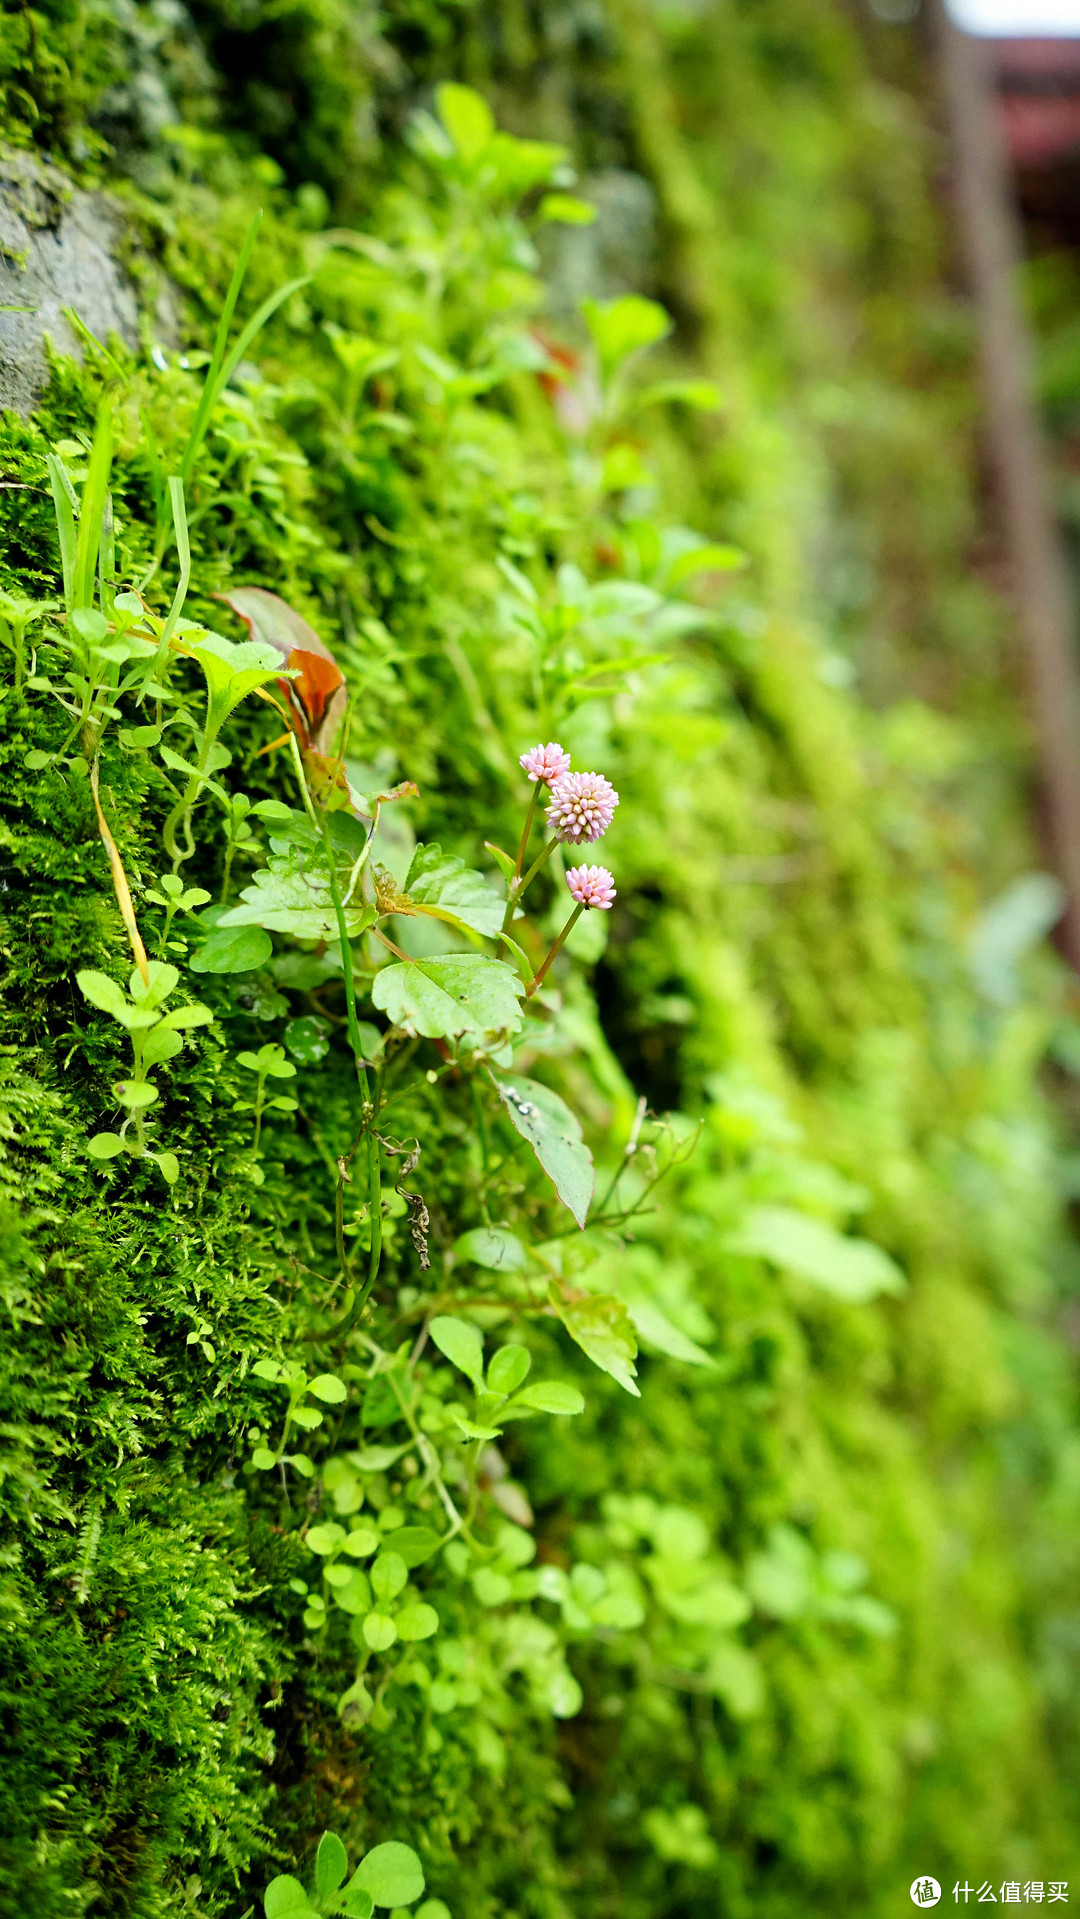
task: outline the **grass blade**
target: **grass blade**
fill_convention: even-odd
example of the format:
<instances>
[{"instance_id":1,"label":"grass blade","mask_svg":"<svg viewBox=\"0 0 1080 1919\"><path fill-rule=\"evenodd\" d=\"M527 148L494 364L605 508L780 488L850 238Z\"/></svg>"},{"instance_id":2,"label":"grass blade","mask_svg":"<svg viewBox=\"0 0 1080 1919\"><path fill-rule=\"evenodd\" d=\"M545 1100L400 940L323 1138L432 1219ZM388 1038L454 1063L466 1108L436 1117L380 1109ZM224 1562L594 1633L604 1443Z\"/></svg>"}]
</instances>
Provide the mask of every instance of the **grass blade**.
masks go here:
<instances>
[{"instance_id":1,"label":"grass blade","mask_svg":"<svg viewBox=\"0 0 1080 1919\"><path fill-rule=\"evenodd\" d=\"M261 209L254 217L248 229L226 296L200 400L180 466L180 479L187 480L206 432L213 406L217 397L222 366L224 361L228 334L241 288L250 261L262 215Z\"/></svg>"},{"instance_id":2,"label":"grass blade","mask_svg":"<svg viewBox=\"0 0 1080 1919\"><path fill-rule=\"evenodd\" d=\"M110 398L105 396L99 406L93 442L81 503L76 546L73 585L73 606L87 608L93 605L95 579L105 503L112 460L112 423Z\"/></svg>"},{"instance_id":3,"label":"grass blade","mask_svg":"<svg viewBox=\"0 0 1080 1919\"><path fill-rule=\"evenodd\" d=\"M46 455L60 550L63 578L65 607L70 611L73 603L77 535L74 491L60 459L51 453Z\"/></svg>"},{"instance_id":4,"label":"grass blade","mask_svg":"<svg viewBox=\"0 0 1080 1919\"><path fill-rule=\"evenodd\" d=\"M180 569L178 583L152 664L139 697L139 705L144 701L147 686L156 680L184 605L191 577L191 557L183 483L179 476L174 475L169 478L168 487Z\"/></svg>"}]
</instances>

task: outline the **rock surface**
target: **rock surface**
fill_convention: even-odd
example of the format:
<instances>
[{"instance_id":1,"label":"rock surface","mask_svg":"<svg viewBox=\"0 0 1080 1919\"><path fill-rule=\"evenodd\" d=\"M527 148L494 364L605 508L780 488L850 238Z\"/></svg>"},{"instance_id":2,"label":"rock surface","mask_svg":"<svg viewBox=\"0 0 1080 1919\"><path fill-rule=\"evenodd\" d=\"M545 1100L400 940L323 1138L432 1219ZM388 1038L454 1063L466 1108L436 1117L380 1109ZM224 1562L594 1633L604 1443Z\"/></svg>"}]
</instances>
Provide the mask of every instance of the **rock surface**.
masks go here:
<instances>
[{"instance_id":1,"label":"rock surface","mask_svg":"<svg viewBox=\"0 0 1080 1919\"><path fill-rule=\"evenodd\" d=\"M138 308L135 292L115 260L123 229L120 215L105 196L75 189L60 171L22 152L0 152L0 407L28 413L48 380L47 338L60 350L82 358L79 342L63 311L69 307L103 345L116 333L133 349L138 342Z\"/></svg>"}]
</instances>

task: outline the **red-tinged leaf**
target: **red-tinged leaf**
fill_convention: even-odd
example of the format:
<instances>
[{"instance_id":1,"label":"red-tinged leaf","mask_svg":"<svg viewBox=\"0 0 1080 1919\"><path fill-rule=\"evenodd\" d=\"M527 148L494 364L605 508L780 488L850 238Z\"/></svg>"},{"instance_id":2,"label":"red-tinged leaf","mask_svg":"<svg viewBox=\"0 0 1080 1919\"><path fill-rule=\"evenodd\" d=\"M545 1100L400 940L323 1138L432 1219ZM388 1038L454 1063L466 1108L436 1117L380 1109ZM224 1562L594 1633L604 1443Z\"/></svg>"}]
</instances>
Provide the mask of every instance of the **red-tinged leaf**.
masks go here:
<instances>
[{"instance_id":1,"label":"red-tinged leaf","mask_svg":"<svg viewBox=\"0 0 1080 1919\"><path fill-rule=\"evenodd\" d=\"M271 645L286 665L297 672L296 680L280 682L290 704L303 745L320 749L333 741L345 704L344 680L332 654L308 622L283 599L261 587L242 587L218 596L246 622L253 638Z\"/></svg>"}]
</instances>

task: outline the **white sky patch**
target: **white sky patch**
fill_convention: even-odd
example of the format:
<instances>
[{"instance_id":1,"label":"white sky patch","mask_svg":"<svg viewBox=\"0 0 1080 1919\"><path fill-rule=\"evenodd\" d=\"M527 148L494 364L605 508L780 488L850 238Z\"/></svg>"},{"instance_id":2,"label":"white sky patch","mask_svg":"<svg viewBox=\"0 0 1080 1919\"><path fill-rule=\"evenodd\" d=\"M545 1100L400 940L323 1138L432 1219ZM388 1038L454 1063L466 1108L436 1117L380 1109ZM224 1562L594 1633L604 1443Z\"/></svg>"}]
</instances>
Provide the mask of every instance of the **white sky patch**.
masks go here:
<instances>
[{"instance_id":1,"label":"white sky patch","mask_svg":"<svg viewBox=\"0 0 1080 1919\"><path fill-rule=\"evenodd\" d=\"M1080 37L1080 0L947 0L949 11L956 23L971 33L985 36L1034 37Z\"/></svg>"}]
</instances>

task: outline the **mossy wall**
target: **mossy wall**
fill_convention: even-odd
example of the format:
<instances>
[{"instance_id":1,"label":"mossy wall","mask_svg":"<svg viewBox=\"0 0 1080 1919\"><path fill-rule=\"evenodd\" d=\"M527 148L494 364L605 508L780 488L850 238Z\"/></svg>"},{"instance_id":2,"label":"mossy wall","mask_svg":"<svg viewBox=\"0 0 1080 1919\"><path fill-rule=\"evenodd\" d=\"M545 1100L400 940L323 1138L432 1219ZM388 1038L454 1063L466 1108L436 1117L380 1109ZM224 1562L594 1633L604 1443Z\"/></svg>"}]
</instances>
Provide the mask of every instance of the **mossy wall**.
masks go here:
<instances>
[{"instance_id":1,"label":"mossy wall","mask_svg":"<svg viewBox=\"0 0 1080 1919\"><path fill-rule=\"evenodd\" d=\"M145 937L214 1016L166 1067L151 1144L178 1159L175 1182L145 1155L94 1159L86 1142L116 1124L125 1035L75 984L81 968L126 980L131 959L70 714L63 618L28 628L39 652L19 665L15 602L3 706L4 1528L0 1903L13 1914L244 1914L276 1870L307 1871L319 1833L410 1843L454 1919L894 1913L912 1878L1067 1881L1075 1860L1077 1438L1068 1333L1076 1267L1065 1216L1076 1175L1055 1105L1076 1045L1063 976L1024 936L1043 924L1037 883L979 922L979 900L1032 864L1007 616L977 579L968 323L945 286L916 61L833 5L463 7L33 8L6 16L7 135L126 200L146 344L58 361L35 416L3 424L4 590L62 600L49 452L86 488L101 393L111 394L119 584L148 578L163 476L179 468L228 281L254 210L265 210L239 313L303 278L246 352L185 481L193 567L184 616L244 639L221 595L252 584L282 596L331 648L350 686L349 779L365 793L411 779L420 795L385 807L378 852L402 883L414 837L499 878L484 842L514 848L528 791L517 755L551 737L615 781L621 805L599 856L616 872L616 907L583 922L512 1062L581 1116L606 1198L644 1098L652 1118L599 1226L579 1234L491 1088L506 1062L448 1037L389 1043L385 1139L422 1148L409 1177L383 1148L384 1253L367 1318L340 1311L349 1264L371 1248L371 1211L339 1172L361 1111L333 942L273 927L273 956L234 973L199 970L210 924L198 903L164 928L164 833L180 778L127 700L99 743L100 790ZM317 1527L445 1528L444 1491L471 1531L416 1567L408 1594L439 1614L434 1637L374 1652L320 1575ZM232 795L300 806L275 714L248 698L228 721L222 800L202 792L182 878L227 905L267 863L274 823L229 841ZM585 1412L509 1423L492 1450L453 1422L477 1414L460 1370L416 1339L435 1308L531 1352L533 1375L579 1388ZM576 293L663 301L675 330L600 389ZM345 1386L274 1470L284 1402L273 1361ZM296 1074L253 1138L252 1057L276 1042ZM545 872L521 943L535 966L562 920L564 889ZM202 722L195 661L175 658L163 693L184 741ZM596 229L540 221L542 194L591 191L606 214ZM448 78L478 89L518 141L561 141L565 156L492 139L478 105L432 91ZM353 941L368 1045L379 1048L377 945ZM589 1356L567 1331L597 1299L616 1334ZM387 925L406 954L439 953L438 937L401 912ZM427 1204L431 1267L422 1269L398 1183ZM178 579L171 539L144 597L163 616ZM155 338L162 282L181 312L178 340ZM642 246L619 249L618 207L636 207Z\"/></svg>"}]
</instances>

